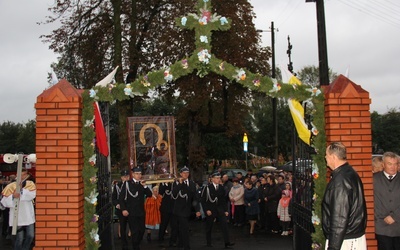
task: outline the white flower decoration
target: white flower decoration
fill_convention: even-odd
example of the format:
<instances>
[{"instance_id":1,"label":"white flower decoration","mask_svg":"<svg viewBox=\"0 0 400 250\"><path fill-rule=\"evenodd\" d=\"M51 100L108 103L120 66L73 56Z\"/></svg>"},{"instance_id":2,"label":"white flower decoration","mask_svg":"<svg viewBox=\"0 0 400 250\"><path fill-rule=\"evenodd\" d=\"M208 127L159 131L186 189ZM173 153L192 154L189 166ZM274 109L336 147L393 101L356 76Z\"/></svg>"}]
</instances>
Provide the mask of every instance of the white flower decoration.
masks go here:
<instances>
[{"instance_id":1,"label":"white flower decoration","mask_svg":"<svg viewBox=\"0 0 400 250\"><path fill-rule=\"evenodd\" d=\"M211 57L211 56L208 51L207 49L205 49L201 50L198 54L197 53L199 61L204 63L207 64L208 64Z\"/></svg>"},{"instance_id":2,"label":"white flower decoration","mask_svg":"<svg viewBox=\"0 0 400 250\"><path fill-rule=\"evenodd\" d=\"M280 82L279 84L277 80L277 79L274 78L272 79L273 83L273 87L269 92L271 93L273 92L277 93L281 88Z\"/></svg>"},{"instance_id":3,"label":"white flower decoration","mask_svg":"<svg viewBox=\"0 0 400 250\"><path fill-rule=\"evenodd\" d=\"M181 19L181 23L184 27L186 25L187 19L186 17L182 17Z\"/></svg>"},{"instance_id":4,"label":"white flower decoration","mask_svg":"<svg viewBox=\"0 0 400 250\"><path fill-rule=\"evenodd\" d=\"M94 119L90 119L92 120L86 120L85 125L83 126L87 127L91 127L93 124L94 123Z\"/></svg>"},{"instance_id":5,"label":"white flower decoration","mask_svg":"<svg viewBox=\"0 0 400 250\"><path fill-rule=\"evenodd\" d=\"M306 91L311 92L311 96L319 96L317 95L321 94L321 90L315 87L311 88L306 89Z\"/></svg>"},{"instance_id":6,"label":"white flower decoration","mask_svg":"<svg viewBox=\"0 0 400 250\"><path fill-rule=\"evenodd\" d=\"M320 220L316 214L315 214L313 210L312 215L312 223L315 225L319 225L320 224Z\"/></svg>"},{"instance_id":7,"label":"white flower decoration","mask_svg":"<svg viewBox=\"0 0 400 250\"><path fill-rule=\"evenodd\" d=\"M94 205L97 205L97 197L99 193L94 189L95 190L92 190L88 197L85 197L85 200Z\"/></svg>"},{"instance_id":8,"label":"white flower decoration","mask_svg":"<svg viewBox=\"0 0 400 250\"><path fill-rule=\"evenodd\" d=\"M220 23L221 25L228 24L228 21L226 17L221 17L220 19Z\"/></svg>"},{"instance_id":9,"label":"white flower decoration","mask_svg":"<svg viewBox=\"0 0 400 250\"><path fill-rule=\"evenodd\" d=\"M200 41L204 43L208 43L208 39L207 36L200 36Z\"/></svg>"},{"instance_id":10,"label":"white flower decoration","mask_svg":"<svg viewBox=\"0 0 400 250\"><path fill-rule=\"evenodd\" d=\"M170 74L170 68L167 68L164 72L164 79L168 82L172 81L173 77L173 76L174 75Z\"/></svg>"},{"instance_id":11,"label":"white flower decoration","mask_svg":"<svg viewBox=\"0 0 400 250\"><path fill-rule=\"evenodd\" d=\"M97 243L100 241L98 233L98 228L93 228L91 232L89 234L91 239Z\"/></svg>"}]
</instances>

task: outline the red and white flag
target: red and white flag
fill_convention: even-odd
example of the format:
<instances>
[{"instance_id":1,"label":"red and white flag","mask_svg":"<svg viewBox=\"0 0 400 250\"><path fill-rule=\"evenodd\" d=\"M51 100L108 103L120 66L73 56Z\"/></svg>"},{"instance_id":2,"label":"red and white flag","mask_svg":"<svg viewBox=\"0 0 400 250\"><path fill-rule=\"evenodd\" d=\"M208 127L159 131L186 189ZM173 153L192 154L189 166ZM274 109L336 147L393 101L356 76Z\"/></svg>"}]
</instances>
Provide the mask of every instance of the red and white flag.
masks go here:
<instances>
[{"instance_id":1,"label":"red and white flag","mask_svg":"<svg viewBox=\"0 0 400 250\"><path fill-rule=\"evenodd\" d=\"M95 126L96 141L96 145L98 149L101 154L107 157L109 154L109 150L108 145L106 132L104 127L103 122L98 104L98 102L94 102L93 104L94 106Z\"/></svg>"}]
</instances>

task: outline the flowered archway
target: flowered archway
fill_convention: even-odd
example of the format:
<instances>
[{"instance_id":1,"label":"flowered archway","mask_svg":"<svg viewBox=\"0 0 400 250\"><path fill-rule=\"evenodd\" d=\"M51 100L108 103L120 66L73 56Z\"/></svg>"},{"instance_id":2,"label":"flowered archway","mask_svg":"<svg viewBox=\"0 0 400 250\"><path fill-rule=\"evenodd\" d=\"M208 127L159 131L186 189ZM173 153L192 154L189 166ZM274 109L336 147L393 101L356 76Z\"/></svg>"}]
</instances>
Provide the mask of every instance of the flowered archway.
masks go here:
<instances>
[{"instance_id":1,"label":"flowered archway","mask_svg":"<svg viewBox=\"0 0 400 250\"><path fill-rule=\"evenodd\" d=\"M323 244L324 238L320 224L321 210L321 200L326 184L325 178L326 172L325 167L318 168L324 165L325 140L324 123L324 113L323 96L318 88L312 88L302 85L280 83L275 79L251 72L244 68L237 68L228 62L219 59L212 54L211 35L213 31L224 31L230 29L230 19L211 12L212 8L211 0L197 0L197 12L176 19L177 25L183 29L195 29L195 50L189 57L183 58L168 67L159 70L155 70L141 76L129 84L118 83L114 84L97 85L93 88L84 92L83 97L84 104L83 113L83 144L85 161L83 170L85 203L85 231L86 245L87 249L97 249L100 244L98 232L96 209L96 198L98 194L96 182L96 167L94 149L94 141L95 133L93 129L93 101L101 101L113 103L117 100L120 101L139 96L151 89L192 73L196 70L199 77L203 77L211 72L225 77L231 81L235 81L252 90L262 92L271 97L283 98L301 101L306 101L312 104L313 137L310 145L316 149L317 154L313 156L314 163L313 172L315 188L314 193L314 200L313 223L316 230L312 236L314 242Z\"/></svg>"}]
</instances>

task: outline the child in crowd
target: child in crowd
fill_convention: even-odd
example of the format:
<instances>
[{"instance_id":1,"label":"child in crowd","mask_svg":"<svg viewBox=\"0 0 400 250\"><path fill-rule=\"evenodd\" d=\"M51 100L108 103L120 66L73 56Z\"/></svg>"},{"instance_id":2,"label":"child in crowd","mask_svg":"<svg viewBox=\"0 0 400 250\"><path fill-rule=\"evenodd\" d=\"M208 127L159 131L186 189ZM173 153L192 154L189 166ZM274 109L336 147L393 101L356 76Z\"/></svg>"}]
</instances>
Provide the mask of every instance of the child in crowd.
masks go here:
<instances>
[{"instance_id":1,"label":"child in crowd","mask_svg":"<svg viewBox=\"0 0 400 250\"><path fill-rule=\"evenodd\" d=\"M282 196L279 202L277 212L278 217L280 220L281 225L282 229L282 236L286 236L290 234L289 233L288 229L290 224L291 218L289 212L290 197L290 193L289 190L283 190L282 192Z\"/></svg>"},{"instance_id":2,"label":"child in crowd","mask_svg":"<svg viewBox=\"0 0 400 250\"><path fill-rule=\"evenodd\" d=\"M154 186L152 189L153 193L152 197L149 197L146 199L145 206L146 215L145 220L145 225L147 229L147 241L151 241L151 230L155 230L154 229L158 230L160 225L161 220L160 209L162 198L162 197L159 193L159 186Z\"/></svg>"}]
</instances>

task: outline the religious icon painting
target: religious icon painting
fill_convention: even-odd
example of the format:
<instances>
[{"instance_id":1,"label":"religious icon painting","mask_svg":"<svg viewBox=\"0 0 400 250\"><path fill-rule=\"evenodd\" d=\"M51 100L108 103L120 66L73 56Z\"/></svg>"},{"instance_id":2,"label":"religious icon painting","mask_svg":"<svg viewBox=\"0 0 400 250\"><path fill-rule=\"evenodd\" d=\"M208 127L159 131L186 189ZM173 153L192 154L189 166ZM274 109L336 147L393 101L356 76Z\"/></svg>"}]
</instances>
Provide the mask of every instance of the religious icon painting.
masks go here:
<instances>
[{"instance_id":1,"label":"religious icon painting","mask_svg":"<svg viewBox=\"0 0 400 250\"><path fill-rule=\"evenodd\" d=\"M128 133L130 165L131 168L137 166L141 167L144 179L149 183L155 183L171 181L175 178L176 172L176 157L175 138L174 117L170 116L154 116L150 117L128 117Z\"/></svg>"}]
</instances>

